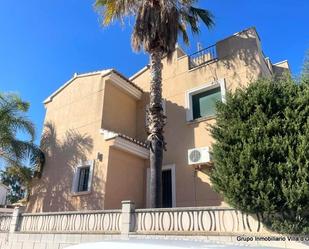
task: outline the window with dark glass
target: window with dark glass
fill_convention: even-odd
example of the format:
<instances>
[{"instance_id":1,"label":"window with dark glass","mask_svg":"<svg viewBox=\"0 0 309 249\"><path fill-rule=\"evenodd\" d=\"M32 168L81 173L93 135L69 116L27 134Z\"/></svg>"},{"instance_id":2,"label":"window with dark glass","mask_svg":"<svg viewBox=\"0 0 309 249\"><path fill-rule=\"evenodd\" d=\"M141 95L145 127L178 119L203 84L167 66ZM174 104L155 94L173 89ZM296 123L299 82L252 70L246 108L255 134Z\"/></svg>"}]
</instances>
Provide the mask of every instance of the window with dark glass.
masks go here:
<instances>
[{"instance_id":1,"label":"window with dark glass","mask_svg":"<svg viewBox=\"0 0 309 249\"><path fill-rule=\"evenodd\" d=\"M199 93L192 95L193 118L193 119L197 119L203 117L210 117L215 115L216 113L216 102L222 100L221 92L220 87L219 87Z\"/></svg>"},{"instance_id":2,"label":"window with dark glass","mask_svg":"<svg viewBox=\"0 0 309 249\"><path fill-rule=\"evenodd\" d=\"M79 192L88 191L88 186L90 170L90 167L83 167L79 169L78 187L77 190Z\"/></svg>"}]
</instances>

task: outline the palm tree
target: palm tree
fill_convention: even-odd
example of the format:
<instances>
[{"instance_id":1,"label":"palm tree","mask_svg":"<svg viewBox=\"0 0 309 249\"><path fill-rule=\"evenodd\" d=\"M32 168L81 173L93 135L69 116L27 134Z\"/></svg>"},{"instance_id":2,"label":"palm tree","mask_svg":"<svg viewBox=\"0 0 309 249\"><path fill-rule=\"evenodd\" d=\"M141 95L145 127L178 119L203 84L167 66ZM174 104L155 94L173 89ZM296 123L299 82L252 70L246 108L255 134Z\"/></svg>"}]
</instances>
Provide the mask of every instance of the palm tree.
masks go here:
<instances>
[{"instance_id":1,"label":"palm tree","mask_svg":"<svg viewBox=\"0 0 309 249\"><path fill-rule=\"evenodd\" d=\"M6 171L9 175L18 177L28 191L29 190L31 177L29 177L34 174L29 173L40 170L44 163L44 153L34 144L35 134L34 125L25 115L29 108L29 103L22 101L16 94L6 94L0 93L0 158L7 166ZM31 166L36 169L28 169L23 164L26 160L30 161ZM20 140L21 135L17 135L21 133L29 139Z\"/></svg>"},{"instance_id":2,"label":"palm tree","mask_svg":"<svg viewBox=\"0 0 309 249\"><path fill-rule=\"evenodd\" d=\"M200 19L205 23L207 27L211 27L214 23L211 13L206 10L191 6L198 0L96 0L95 6L97 7L103 17L103 24L108 25L115 19L123 21L126 16L135 16L135 22L132 37L132 46L134 50L139 51L143 49L150 54L150 71L151 75L150 90L150 102L148 116L149 125L148 130L149 135L147 140L150 148L150 204L152 208L161 207L161 177L163 153L165 146L163 131L165 121L165 117L163 113L162 102L162 65L161 60L165 55L170 62L177 43L178 35L181 34L185 43L188 44L189 40L186 27L190 27L193 33L199 33L198 23Z\"/></svg>"},{"instance_id":3,"label":"palm tree","mask_svg":"<svg viewBox=\"0 0 309 249\"><path fill-rule=\"evenodd\" d=\"M19 201L26 202L28 201L31 188L31 182L33 178L34 174L34 169L26 166L16 165L10 165L0 172L0 176L2 183L10 187L10 191L8 195L8 199L10 203L15 203Z\"/></svg>"}]
</instances>

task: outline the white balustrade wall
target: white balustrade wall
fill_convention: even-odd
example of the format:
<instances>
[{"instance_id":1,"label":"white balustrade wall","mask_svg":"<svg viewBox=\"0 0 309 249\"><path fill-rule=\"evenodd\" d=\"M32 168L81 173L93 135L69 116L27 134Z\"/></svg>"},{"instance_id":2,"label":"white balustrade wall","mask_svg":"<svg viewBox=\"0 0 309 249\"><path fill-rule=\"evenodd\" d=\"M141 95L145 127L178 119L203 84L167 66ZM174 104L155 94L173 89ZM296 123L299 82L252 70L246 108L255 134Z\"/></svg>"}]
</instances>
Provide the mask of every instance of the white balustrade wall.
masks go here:
<instances>
[{"instance_id":1,"label":"white balustrade wall","mask_svg":"<svg viewBox=\"0 0 309 249\"><path fill-rule=\"evenodd\" d=\"M230 208L222 208L218 207L216 208L181 208L159 209L143 209L137 210L132 214L133 218L132 231L141 234L186 234L190 235L208 233L233 234L254 233L267 233L266 229L263 226L258 216L251 216Z\"/></svg>"},{"instance_id":2,"label":"white balustrade wall","mask_svg":"<svg viewBox=\"0 0 309 249\"><path fill-rule=\"evenodd\" d=\"M55 213L21 214L20 219L19 227L19 231L22 232L55 233L79 233L83 232L102 233L120 233L121 215L121 210L109 210L107 211L100 211L78 212L63 212Z\"/></svg>"},{"instance_id":3,"label":"white balustrade wall","mask_svg":"<svg viewBox=\"0 0 309 249\"><path fill-rule=\"evenodd\" d=\"M284 236L267 230L262 223L259 216L245 214L232 208L212 207L176 208L154 209L135 209L134 203L127 201L123 201L121 210L112 210L46 213L22 213L20 209L16 208L13 213L2 213L0 209L0 249L7 249L17 248L21 249L36 248L40 249L51 248L63 248L69 245L81 243L132 237L133 238L156 238L160 235L165 238L180 237L187 238L191 236L205 239L206 240L216 240L220 234L220 240L239 242L236 237L241 236ZM278 243L275 242L271 243L266 241L263 245L288 248L307 248L308 243L300 243L285 241Z\"/></svg>"},{"instance_id":4,"label":"white balustrade wall","mask_svg":"<svg viewBox=\"0 0 309 249\"><path fill-rule=\"evenodd\" d=\"M248 234L269 233L263 225L259 216L245 214L232 208L212 207L180 208L150 209L135 209L130 206L130 223L127 232L138 234L186 234L190 235L197 234L209 234L213 233L224 234ZM124 210L104 210L101 211L65 212L43 213L23 213L19 214L17 229L18 232L27 233L27 232L36 233L83 233L81 232L94 233L118 234L123 233L122 218ZM0 214L0 231L5 232L9 231L10 225L12 218L12 214ZM125 205L135 205L131 203Z\"/></svg>"},{"instance_id":5,"label":"white balustrade wall","mask_svg":"<svg viewBox=\"0 0 309 249\"><path fill-rule=\"evenodd\" d=\"M7 232L9 231L12 218L12 214L2 213L0 213L0 232Z\"/></svg>"}]
</instances>

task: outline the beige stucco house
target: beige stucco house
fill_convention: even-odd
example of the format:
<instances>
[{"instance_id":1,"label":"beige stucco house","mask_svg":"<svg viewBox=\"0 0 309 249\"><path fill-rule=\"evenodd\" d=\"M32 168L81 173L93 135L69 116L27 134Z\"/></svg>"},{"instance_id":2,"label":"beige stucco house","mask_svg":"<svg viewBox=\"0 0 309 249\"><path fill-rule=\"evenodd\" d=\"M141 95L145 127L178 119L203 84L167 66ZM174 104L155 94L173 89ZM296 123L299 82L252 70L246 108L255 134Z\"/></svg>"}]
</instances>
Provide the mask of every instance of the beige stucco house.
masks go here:
<instances>
[{"instance_id":1,"label":"beige stucco house","mask_svg":"<svg viewBox=\"0 0 309 249\"><path fill-rule=\"evenodd\" d=\"M42 138L42 146L46 155L46 163L43 169L41 178L34 180L32 191L27 209L30 212L78 210L113 209L120 208L122 200L133 200L138 208L148 207L149 163L149 153L144 142L147 136L145 129L146 122L145 115L148 101L150 77L148 65L128 79L113 69L76 75L44 101L46 109L45 126ZM163 172L163 202L165 207L204 206L218 206L225 205L221 197L212 190L208 173L212 166L211 157L209 153L213 141L207 127L215 122L215 101L224 101L226 91L232 91L238 87L245 86L259 77L269 77L290 69L286 61L274 64L263 55L260 38L254 28L250 28L218 42L213 46L188 57L179 47L173 54L172 64L163 59L163 104L167 122L165 133L167 149L164 155Z\"/></svg>"}]
</instances>

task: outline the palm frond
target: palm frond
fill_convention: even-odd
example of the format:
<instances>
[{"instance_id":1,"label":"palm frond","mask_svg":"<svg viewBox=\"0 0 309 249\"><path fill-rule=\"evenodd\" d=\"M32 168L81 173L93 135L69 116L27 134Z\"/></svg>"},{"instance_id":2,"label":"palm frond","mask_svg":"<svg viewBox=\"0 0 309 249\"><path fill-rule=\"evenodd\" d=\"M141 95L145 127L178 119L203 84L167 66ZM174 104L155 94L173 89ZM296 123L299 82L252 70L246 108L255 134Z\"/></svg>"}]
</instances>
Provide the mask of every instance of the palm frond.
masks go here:
<instances>
[{"instance_id":1,"label":"palm frond","mask_svg":"<svg viewBox=\"0 0 309 249\"><path fill-rule=\"evenodd\" d=\"M96 0L95 4L95 8L102 14L103 18L103 25L108 25L115 20L119 20L122 22L125 17L129 15L133 15L135 14L138 7L143 1L139 0Z\"/></svg>"},{"instance_id":2,"label":"palm frond","mask_svg":"<svg viewBox=\"0 0 309 249\"><path fill-rule=\"evenodd\" d=\"M35 134L34 124L28 119L25 115L29 108L29 103L21 100L18 95L12 94L0 94L0 130L8 129L15 133L19 130L25 133L31 137L31 140L34 140Z\"/></svg>"},{"instance_id":3,"label":"palm frond","mask_svg":"<svg viewBox=\"0 0 309 249\"><path fill-rule=\"evenodd\" d=\"M189 14L190 13L195 17L199 17L204 23L208 28L212 28L213 27L215 23L214 22L214 18L211 12L205 9L196 8L192 6L190 8Z\"/></svg>"},{"instance_id":4,"label":"palm frond","mask_svg":"<svg viewBox=\"0 0 309 249\"><path fill-rule=\"evenodd\" d=\"M184 24L180 23L178 24L179 26L179 31L182 35L182 36L184 43L188 45L189 43L189 38L187 33L186 26Z\"/></svg>"},{"instance_id":5,"label":"palm frond","mask_svg":"<svg viewBox=\"0 0 309 249\"><path fill-rule=\"evenodd\" d=\"M198 24L198 19L193 15L187 11L185 11L181 10L180 12L182 20L182 22L186 25L184 26L189 26L193 34L194 33L199 33L199 28L197 24Z\"/></svg>"},{"instance_id":6,"label":"palm frond","mask_svg":"<svg viewBox=\"0 0 309 249\"><path fill-rule=\"evenodd\" d=\"M21 165L25 159L30 159L31 156L36 155L39 149L33 142L35 135L35 130L34 125L25 115L29 108L29 103L21 100L20 97L14 94L6 94L0 93L0 157L6 161L10 165ZM17 133L21 132L22 134L30 136L30 139L24 141L17 138Z\"/></svg>"},{"instance_id":7,"label":"palm frond","mask_svg":"<svg viewBox=\"0 0 309 249\"><path fill-rule=\"evenodd\" d=\"M16 176L20 179L22 184L25 185L29 185L33 175L33 171L31 168L23 166L19 166L13 165L15 166L11 166L7 167L7 172L9 175Z\"/></svg>"},{"instance_id":8,"label":"palm frond","mask_svg":"<svg viewBox=\"0 0 309 249\"><path fill-rule=\"evenodd\" d=\"M11 121L12 123L12 127L13 127L15 131L19 131L24 133L30 136L31 141L33 141L35 138L35 128L33 122L28 119L29 118L23 117L13 117Z\"/></svg>"},{"instance_id":9,"label":"palm frond","mask_svg":"<svg viewBox=\"0 0 309 249\"><path fill-rule=\"evenodd\" d=\"M27 112L29 108L29 103L22 100L17 94L11 93L0 93L0 105L2 109L4 105L5 106L9 106L16 110L23 112Z\"/></svg>"},{"instance_id":10,"label":"palm frond","mask_svg":"<svg viewBox=\"0 0 309 249\"><path fill-rule=\"evenodd\" d=\"M183 40L187 45L189 42L189 38L187 32L187 26L195 33L199 33L199 28L198 24L200 20L210 29L214 24L213 15L207 10L199 8L193 7L197 0L160 0L156 1L140 0L96 0L95 5L99 11L103 18L103 24L108 25L115 20L119 20L122 22L125 17L129 15L135 16L135 22L131 40L133 49L137 51L143 49L148 52L154 49L160 49L163 55L167 55L169 60L171 59L171 55L175 48L178 38L178 34L182 35Z\"/></svg>"}]
</instances>

